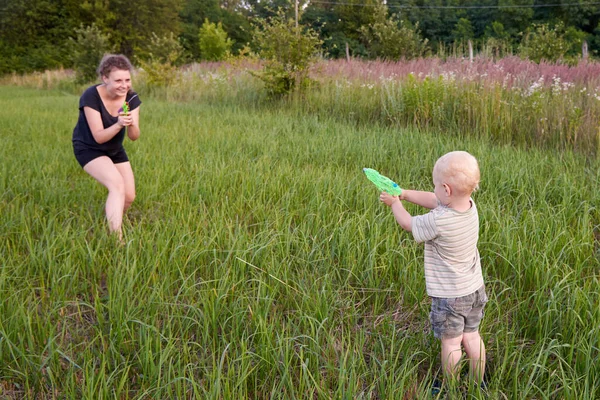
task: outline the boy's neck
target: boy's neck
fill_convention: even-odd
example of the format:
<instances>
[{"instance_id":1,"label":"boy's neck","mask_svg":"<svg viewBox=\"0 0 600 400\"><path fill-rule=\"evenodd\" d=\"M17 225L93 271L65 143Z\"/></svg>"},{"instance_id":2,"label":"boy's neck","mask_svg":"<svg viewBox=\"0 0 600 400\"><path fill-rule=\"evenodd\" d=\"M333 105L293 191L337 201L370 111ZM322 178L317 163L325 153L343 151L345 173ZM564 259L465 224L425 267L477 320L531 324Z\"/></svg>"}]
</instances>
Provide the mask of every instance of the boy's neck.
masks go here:
<instances>
[{"instance_id":1,"label":"boy's neck","mask_svg":"<svg viewBox=\"0 0 600 400\"><path fill-rule=\"evenodd\" d=\"M458 197L455 197L451 198L449 203L446 206L460 212L464 212L468 210L472 207L472 202L471 204L470 196L462 196Z\"/></svg>"}]
</instances>

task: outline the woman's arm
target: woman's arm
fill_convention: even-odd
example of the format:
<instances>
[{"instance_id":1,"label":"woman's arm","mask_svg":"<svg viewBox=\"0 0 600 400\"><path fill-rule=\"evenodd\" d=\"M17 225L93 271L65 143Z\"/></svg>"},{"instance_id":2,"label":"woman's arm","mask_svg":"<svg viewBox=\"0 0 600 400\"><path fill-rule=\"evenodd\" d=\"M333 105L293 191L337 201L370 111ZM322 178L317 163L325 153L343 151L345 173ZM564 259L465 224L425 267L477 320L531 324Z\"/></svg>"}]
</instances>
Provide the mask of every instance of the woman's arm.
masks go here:
<instances>
[{"instance_id":1,"label":"woman's arm","mask_svg":"<svg viewBox=\"0 0 600 400\"><path fill-rule=\"evenodd\" d=\"M128 125L127 132L127 134L130 140L134 141L138 139L140 135L139 122L139 113L140 107L136 108L130 112L130 116L132 117L132 121L130 125Z\"/></svg>"},{"instance_id":2,"label":"woman's arm","mask_svg":"<svg viewBox=\"0 0 600 400\"><path fill-rule=\"evenodd\" d=\"M131 124L132 120L132 116L119 116L117 122L108 128L104 128L101 117L100 112L97 111L89 107L85 106L84 109L84 113L89 127L95 141L100 144L105 143L112 139L123 127Z\"/></svg>"},{"instance_id":3,"label":"woman's arm","mask_svg":"<svg viewBox=\"0 0 600 400\"><path fill-rule=\"evenodd\" d=\"M418 191L412 190L403 190L399 197L401 200L405 200L418 205L429 209L433 209L437 207L438 203L438 199L433 192Z\"/></svg>"}]
</instances>

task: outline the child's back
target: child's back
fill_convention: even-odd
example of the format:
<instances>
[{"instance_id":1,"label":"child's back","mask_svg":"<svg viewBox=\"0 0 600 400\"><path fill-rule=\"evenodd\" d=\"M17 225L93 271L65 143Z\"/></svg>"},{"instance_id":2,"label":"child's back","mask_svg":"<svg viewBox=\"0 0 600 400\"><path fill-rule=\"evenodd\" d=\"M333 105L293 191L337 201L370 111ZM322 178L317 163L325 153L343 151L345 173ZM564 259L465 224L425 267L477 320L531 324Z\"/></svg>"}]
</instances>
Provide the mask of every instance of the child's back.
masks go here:
<instances>
[{"instance_id":1,"label":"child's back","mask_svg":"<svg viewBox=\"0 0 600 400\"><path fill-rule=\"evenodd\" d=\"M487 300L478 249L479 221L477 208L470 195L478 188L480 176L478 164L473 156L465 152L451 152L438 159L433 170L434 193L404 189L400 196L392 196L386 193L380 194L380 200L391 207L396 220L406 231L411 232L416 241L425 243L424 264L427 294L432 298L430 319L435 337L441 340L442 349L441 354L443 369L446 377L457 378L457 366L462 355L461 344L465 350L470 361L471 376L478 382L482 382L485 369L485 346L479 334L479 327ZM404 208L400 200L405 200L432 210L426 214L412 217Z\"/></svg>"}]
</instances>

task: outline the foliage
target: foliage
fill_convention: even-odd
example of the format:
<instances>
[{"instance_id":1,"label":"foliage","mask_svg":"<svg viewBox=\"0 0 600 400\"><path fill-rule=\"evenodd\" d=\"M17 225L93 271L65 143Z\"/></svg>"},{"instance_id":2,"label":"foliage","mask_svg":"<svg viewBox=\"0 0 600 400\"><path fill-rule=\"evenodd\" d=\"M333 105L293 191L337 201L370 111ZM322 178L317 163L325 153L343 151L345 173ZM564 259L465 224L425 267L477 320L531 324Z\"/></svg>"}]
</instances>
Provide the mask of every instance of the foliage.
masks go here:
<instances>
[{"instance_id":1,"label":"foliage","mask_svg":"<svg viewBox=\"0 0 600 400\"><path fill-rule=\"evenodd\" d=\"M186 0L180 15L182 26L182 31L180 36L186 52L190 54L193 60L201 60L199 40L199 31L206 19L214 23L221 22L223 30L227 33L227 37L232 40L231 53L238 54L241 49L251 41L251 26L249 20L249 15L251 11L244 7L239 6L239 2L235 1L205 0Z\"/></svg>"},{"instance_id":2,"label":"foliage","mask_svg":"<svg viewBox=\"0 0 600 400\"><path fill-rule=\"evenodd\" d=\"M510 41L493 37L489 37L486 39L484 39L481 50L481 54L487 57L495 59L499 59L505 57L513 55L513 47Z\"/></svg>"},{"instance_id":3,"label":"foliage","mask_svg":"<svg viewBox=\"0 0 600 400\"><path fill-rule=\"evenodd\" d=\"M152 32L149 43L145 49L146 56L145 58L157 61L162 63L176 65L180 65L184 54L184 49L178 38L171 32L159 37L156 33Z\"/></svg>"},{"instance_id":4,"label":"foliage","mask_svg":"<svg viewBox=\"0 0 600 400\"><path fill-rule=\"evenodd\" d=\"M150 0L144 1L142 6L137 2L129 0L110 0L107 14L103 15L103 22L111 33L114 43L120 52L130 57L136 56L143 57L148 42L154 33L159 37L163 37L172 33L177 36L181 29L179 15L184 0Z\"/></svg>"},{"instance_id":5,"label":"foliage","mask_svg":"<svg viewBox=\"0 0 600 400\"><path fill-rule=\"evenodd\" d=\"M503 41L510 41L510 35L505 29L503 23L494 20L491 24L486 27L484 34L484 38L488 39L491 38L497 39Z\"/></svg>"},{"instance_id":6,"label":"foliage","mask_svg":"<svg viewBox=\"0 0 600 400\"><path fill-rule=\"evenodd\" d=\"M201 59L199 30L207 18L212 23L220 22L232 43L229 51L236 56L246 45L256 49L251 22L277 16L277 9L283 10L287 18L294 18L294 3L287 0L150 0L143 1L121 0L5 0L0 2L0 73L41 71L51 68L71 68L73 60L69 52L69 37L82 26L97 26L102 33L110 32L110 46L114 51L128 55L131 59L146 58L147 46L153 33L161 37L172 34L179 38L185 53L178 63ZM600 5L579 0L567 6L543 7L532 0L480 0L477 8L469 8L472 2L468 0L454 0L449 3L445 0L387 0L388 15L396 12L399 28L418 26L419 36L428 40L428 46L440 55L442 50L455 48L466 39L472 39L475 47L484 46L486 54L512 54L513 46L522 40L521 33L530 31L531 24L563 24L565 39L569 45L564 60L575 60L580 51L582 39L587 40L591 57L597 57L600 50ZM364 33L377 23L386 25L384 29L393 29L388 20L391 15L380 18L377 10L382 4L381 0L350 0L343 2L311 2L299 0L300 23L319 35L324 57L345 58L347 47L352 57L373 57L377 50L366 49Z\"/></svg>"},{"instance_id":7,"label":"foliage","mask_svg":"<svg viewBox=\"0 0 600 400\"><path fill-rule=\"evenodd\" d=\"M519 47L519 52L521 56L536 62L546 61L553 62L564 59L567 54L578 44L581 46L582 36L575 31L566 32L563 24L560 22L551 27L549 24L533 24L531 29L525 33ZM569 39L574 40L569 43Z\"/></svg>"},{"instance_id":8,"label":"foliage","mask_svg":"<svg viewBox=\"0 0 600 400\"><path fill-rule=\"evenodd\" d=\"M200 55L202 59L210 61L219 61L225 59L230 53L233 42L227 35L227 34L223 29L221 22L216 24L211 22L206 18L205 21L199 31L199 39Z\"/></svg>"},{"instance_id":9,"label":"foliage","mask_svg":"<svg viewBox=\"0 0 600 400\"><path fill-rule=\"evenodd\" d=\"M387 7L381 6L376 8L374 22L368 26L364 26L359 29L363 40L369 52L372 57L390 60L396 60L402 58L409 59L421 57L428 51L428 40L421 38L418 28L418 24L414 27L407 21L398 21L395 13L387 18Z\"/></svg>"},{"instance_id":10,"label":"foliage","mask_svg":"<svg viewBox=\"0 0 600 400\"><path fill-rule=\"evenodd\" d=\"M76 72L76 81L79 83L84 83L92 81L97 77L97 67L104 54L112 51L110 44L110 34L105 34L94 24L86 27L82 26L75 30L76 38L69 38L69 48L72 65Z\"/></svg>"},{"instance_id":11,"label":"foliage","mask_svg":"<svg viewBox=\"0 0 600 400\"><path fill-rule=\"evenodd\" d=\"M144 59L138 58L139 62L147 83L150 86L166 86L174 82L178 76L177 66L183 55L183 47L176 37L172 33L159 37L153 32L147 50L147 57Z\"/></svg>"},{"instance_id":12,"label":"foliage","mask_svg":"<svg viewBox=\"0 0 600 400\"><path fill-rule=\"evenodd\" d=\"M498 10L497 14L494 19L502 24L507 33L513 38L518 38L520 33L525 31L532 25L534 13L534 8L526 7L534 5L534 0L499 0L497 4L504 7ZM516 7L509 7L514 5Z\"/></svg>"},{"instance_id":13,"label":"foliage","mask_svg":"<svg viewBox=\"0 0 600 400\"><path fill-rule=\"evenodd\" d=\"M287 17L280 11L274 16L258 23L255 30L255 40L259 48L259 54L265 61L265 67L261 73L255 75L264 82L267 92L271 95L276 97L287 94L296 90L301 90L309 84L308 72L310 67L313 63L322 43L317 34L312 29L297 25L293 19Z\"/></svg>"},{"instance_id":14,"label":"foliage","mask_svg":"<svg viewBox=\"0 0 600 400\"><path fill-rule=\"evenodd\" d=\"M373 12L381 8L381 2L378 0L349 0L342 2L336 2L334 9L339 22L336 25L337 30L342 32L346 37L358 40L362 37L360 31L362 27L371 25L376 22L377 12Z\"/></svg>"},{"instance_id":15,"label":"foliage","mask_svg":"<svg viewBox=\"0 0 600 400\"><path fill-rule=\"evenodd\" d=\"M11 72L27 72L36 71L63 66L68 66L69 60L66 44L68 38L77 27L81 24L80 15L75 5L69 2L64 3L51 0L6 0L0 2L0 56L0 74ZM69 14L74 18L65 18L61 16Z\"/></svg>"},{"instance_id":16,"label":"foliage","mask_svg":"<svg viewBox=\"0 0 600 400\"><path fill-rule=\"evenodd\" d=\"M452 35L455 41L462 41L464 42L474 38L474 32L473 27L470 20L466 18L460 18L455 26L454 30L452 31Z\"/></svg>"},{"instance_id":17,"label":"foliage","mask_svg":"<svg viewBox=\"0 0 600 400\"><path fill-rule=\"evenodd\" d=\"M570 27L566 27L564 34L565 39L570 46L570 48L567 53L568 56L575 58L581 56L583 42L586 40L588 35L584 32L572 26L568 26Z\"/></svg>"}]
</instances>

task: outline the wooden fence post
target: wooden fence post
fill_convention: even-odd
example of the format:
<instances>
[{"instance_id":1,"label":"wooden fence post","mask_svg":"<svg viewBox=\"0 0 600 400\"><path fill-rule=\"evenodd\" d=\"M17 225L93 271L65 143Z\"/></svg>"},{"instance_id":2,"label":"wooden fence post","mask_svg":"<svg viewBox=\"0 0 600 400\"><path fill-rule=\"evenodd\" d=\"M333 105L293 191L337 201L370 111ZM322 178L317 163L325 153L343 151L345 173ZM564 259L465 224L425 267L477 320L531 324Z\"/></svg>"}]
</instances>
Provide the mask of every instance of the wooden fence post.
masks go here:
<instances>
[{"instance_id":1,"label":"wooden fence post","mask_svg":"<svg viewBox=\"0 0 600 400\"><path fill-rule=\"evenodd\" d=\"M471 40L469 39L468 41L469 57L470 62L473 62L473 45Z\"/></svg>"}]
</instances>

